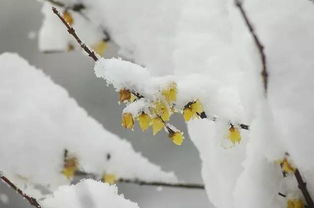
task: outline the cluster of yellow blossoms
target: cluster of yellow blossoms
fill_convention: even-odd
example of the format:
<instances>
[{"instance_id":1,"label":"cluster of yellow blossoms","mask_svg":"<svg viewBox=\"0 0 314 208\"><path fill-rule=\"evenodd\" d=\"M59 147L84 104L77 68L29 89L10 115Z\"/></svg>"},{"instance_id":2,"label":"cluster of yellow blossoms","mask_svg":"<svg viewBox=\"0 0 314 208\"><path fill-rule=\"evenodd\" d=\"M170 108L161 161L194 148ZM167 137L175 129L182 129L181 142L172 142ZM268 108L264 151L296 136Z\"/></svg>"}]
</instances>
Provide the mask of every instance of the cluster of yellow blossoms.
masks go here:
<instances>
[{"instance_id":1,"label":"cluster of yellow blossoms","mask_svg":"<svg viewBox=\"0 0 314 208\"><path fill-rule=\"evenodd\" d=\"M174 107L173 107L177 97L177 91L176 84L172 83L168 88L162 90L161 94L163 98L157 101L152 103L152 104L149 108L148 112L141 111L135 118L131 113L125 112L122 116L122 126L129 129L133 129L135 120L137 120L140 128L144 131L151 127L152 127L153 135L156 135L161 129L165 128L168 133L169 137L173 142L173 143L177 145L181 145L184 139L183 132L176 130L167 123L170 119L171 116L175 111ZM137 100L140 96L133 93L127 89L121 89L119 92L120 98L120 102L131 103Z\"/></svg>"},{"instance_id":2,"label":"cluster of yellow blossoms","mask_svg":"<svg viewBox=\"0 0 314 208\"><path fill-rule=\"evenodd\" d=\"M157 100L151 103L147 111L143 111L136 115L131 114L133 113L127 112L123 113L122 118L122 126L128 129L133 129L136 120L137 120L140 128L144 131L151 127L152 127L153 135L155 135L164 128L172 142L177 145L181 145L184 139L183 132L177 130L172 126L167 123L170 119L171 115L178 112L182 113L185 121L189 121L192 119L201 118L201 114L205 114L201 103L199 99L194 100L188 103L181 109L175 109L175 103L177 99L177 88L176 83L171 83L170 85L161 91L161 97ZM136 93L134 93L128 89L122 89L118 92L120 96L119 101L123 103L131 103L139 99L143 99L143 96L140 96ZM233 143L239 143L241 139L240 133L239 129L232 125L229 129L228 139Z\"/></svg>"}]
</instances>

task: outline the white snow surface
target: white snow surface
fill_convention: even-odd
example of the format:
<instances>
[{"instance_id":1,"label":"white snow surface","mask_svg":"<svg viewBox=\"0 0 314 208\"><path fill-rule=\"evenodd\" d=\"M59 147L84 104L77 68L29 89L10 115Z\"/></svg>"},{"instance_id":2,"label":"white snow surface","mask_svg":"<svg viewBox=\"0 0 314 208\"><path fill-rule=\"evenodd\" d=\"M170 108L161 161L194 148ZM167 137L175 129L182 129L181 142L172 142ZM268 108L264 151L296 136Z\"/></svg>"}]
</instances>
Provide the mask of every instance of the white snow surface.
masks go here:
<instances>
[{"instance_id":1,"label":"white snow surface","mask_svg":"<svg viewBox=\"0 0 314 208\"><path fill-rule=\"evenodd\" d=\"M8 204L9 202L9 197L4 193L0 193L0 202L3 204Z\"/></svg>"},{"instance_id":2,"label":"white snow surface","mask_svg":"<svg viewBox=\"0 0 314 208\"><path fill-rule=\"evenodd\" d=\"M119 54L139 64L139 66L117 59L101 60L95 64L96 76L104 78L117 88L127 80L127 86L150 95L158 93L158 87L162 82L156 81L153 89L147 80L164 80L175 81L178 86L178 102L182 105L192 98L199 98L205 107L205 111L222 118L216 123L206 120L193 120L188 123L189 135L198 149L202 160L202 175L206 186L208 197L217 208L286 207L286 199L278 196L278 192L295 197L302 197L293 176L283 178L279 166L275 161L283 158L285 152L289 152L292 163L299 168L308 186L310 193L314 197L314 164L311 159L314 151L313 135L311 126L314 119L313 79L314 55L314 3L310 1L280 0L244 0L243 6L259 37L265 48L269 78L269 86L266 98L264 94L261 75L262 63L257 49L250 33L240 13L233 0L188 0L162 1L136 0L129 2L118 0L100 0L94 1L82 0L87 6L86 14L91 17L92 21L105 27L112 36L113 40L121 47ZM226 142L227 124L228 120L250 124L250 131L241 130L242 140L239 145L231 146ZM143 81L136 73L147 79ZM128 75L128 77L119 76L119 73Z\"/></svg>"},{"instance_id":3,"label":"white snow surface","mask_svg":"<svg viewBox=\"0 0 314 208\"><path fill-rule=\"evenodd\" d=\"M0 144L0 169L4 175L14 178L15 183L21 184L34 184L44 186L49 190L54 190L58 185L71 183L61 173L63 166L63 156L65 148L69 151L69 155L77 157L80 170L101 176L106 173L115 175L119 178L139 179L149 181L177 182L174 173L163 172L159 166L151 163L139 153L135 152L130 143L109 132L98 122L89 116L85 110L81 108L65 89L55 83L41 71L30 65L16 54L6 53L0 56ZM106 158L110 153L110 159Z\"/></svg>"},{"instance_id":4,"label":"white snow surface","mask_svg":"<svg viewBox=\"0 0 314 208\"><path fill-rule=\"evenodd\" d=\"M41 200L41 205L46 208L61 208L65 207L72 208L101 208L105 207L120 208L138 208L139 206L135 203L127 199L125 199L123 195L119 195L117 187L115 185L111 185L89 179L82 181L76 185L64 186L59 187L54 193L42 201Z\"/></svg>"}]
</instances>

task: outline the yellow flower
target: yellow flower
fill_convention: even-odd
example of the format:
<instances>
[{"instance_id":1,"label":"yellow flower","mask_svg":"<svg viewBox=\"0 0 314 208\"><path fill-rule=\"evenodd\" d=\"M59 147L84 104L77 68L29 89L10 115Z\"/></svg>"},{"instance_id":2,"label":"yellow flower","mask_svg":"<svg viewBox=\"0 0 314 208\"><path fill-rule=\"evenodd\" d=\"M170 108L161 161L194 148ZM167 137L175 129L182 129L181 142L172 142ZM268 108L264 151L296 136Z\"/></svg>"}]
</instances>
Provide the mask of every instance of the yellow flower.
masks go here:
<instances>
[{"instance_id":1,"label":"yellow flower","mask_svg":"<svg viewBox=\"0 0 314 208\"><path fill-rule=\"evenodd\" d=\"M183 112L183 116L186 122L187 121L188 121L192 119L193 118L199 117L197 116L203 112L203 108L201 102L198 100L196 100L196 101L188 103L184 108Z\"/></svg>"},{"instance_id":2,"label":"yellow flower","mask_svg":"<svg viewBox=\"0 0 314 208\"><path fill-rule=\"evenodd\" d=\"M199 114L203 112L203 108L201 102L197 99L196 101L191 104L191 108L194 115L195 114L199 113Z\"/></svg>"},{"instance_id":3,"label":"yellow flower","mask_svg":"<svg viewBox=\"0 0 314 208\"><path fill-rule=\"evenodd\" d=\"M139 115L138 119L139 121L139 125L143 132L144 131L150 126L152 120L149 115L148 115L144 113L140 114L142 115Z\"/></svg>"},{"instance_id":4,"label":"yellow flower","mask_svg":"<svg viewBox=\"0 0 314 208\"><path fill-rule=\"evenodd\" d=\"M287 202L287 208L304 208L304 204L302 200L300 199L289 199Z\"/></svg>"},{"instance_id":5,"label":"yellow flower","mask_svg":"<svg viewBox=\"0 0 314 208\"><path fill-rule=\"evenodd\" d=\"M191 108L189 107L185 107L183 111L183 116L185 120L185 121L189 121L193 116L193 112Z\"/></svg>"},{"instance_id":6,"label":"yellow flower","mask_svg":"<svg viewBox=\"0 0 314 208\"><path fill-rule=\"evenodd\" d=\"M71 157L66 159L65 158L64 167L62 171L62 174L68 178L68 179L72 179L74 177L76 170L77 172L78 166L78 162L76 158L75 157Z\"/></svg>"},{"instance_id":7,"label":"yellow flower","mask_svg":"<svg viewBox=\"0 0 314 208\"><path fill-rule=\"evenodd\" d=\"M167 89L162 90L162 94L165 98L168 103L175 102L177 98L177 88L176 83L171 83L170 87L166 88Z\"/></svg>"},{"instance_id":8,"label":"yellow flower","mask_svg":"<svg viewBox=\"0 0 314 208\"><path fill-rule=\"evenodd\" d=\"M132 93L131 92L131 96L129 101L131 102L135 102L133 101L137 100L137 97Z\"/></svg>"},{"instance_id":9,"label":"yellow flower","mask_svg":"<svg viewBox=\"0 0 314 208\"><path fill-rule=\"evenodd\" d=\"M103 56L105 52L105 49L106 51L108 45L106 41L102 40L98 42L92 46L92 48L98 55Z\"/></svg>"},{"instance_id":10,"label":"yellow flower","mask_svg":"<svg viewBox=\"0 0 314 208\"><path fill-rule=\"evenodd\" d=\"M234 127L235 126L231 126L229 129L229 133L228 137L229 139L233 144L240 143L241 139L241 137L239 129Z\"/></svg>"},{"instance_id":11,"label":"yellow flower","mask_svg":"<svg viewBox=\"0 0 314 208\"><path fill-rule=\"evenodd\" d=\"M154 110L155 114L156 114L161 117L162 120L167 121L170 119L170 112L168 106L164 103L160 101L159 101L155 103L155 107Z\"/></svg>"},{"instance_id":12,"label":"yellow flower","mask_svg":"<svg viewBox=\"0 0 314 208\"><path fill-rule=\"evenodd\" d=\"M182 145L184 139L183 134L182 132L171 132L169 135L169 136L174 144L179 145L179 146Z\"/></svg>"},{"instance_id":13,"label":"yellow flower","mask_svg":"<svg viewBox=\"0 0 314 208\"><path fill-rule=\"evenodd\" d=\"M126 101L130 101L131 97L131 92L127 89L121 89L119 92L119 101L122 102Z\"/></svg>"},{"instance_id":14,"label":"yellow flower","mask_svg":"<svg viewBox=\"0 0 314 208\"><path fill-rule=\"evenodd\" d=\"M281 162L280 160L280 165L282 169L283 172L286 173L293 173L295 172L295 168L291 165L287 159L288 158L284 158Z\"/></svg>"},{"instance_id":15,"label":"yellow flower","mask_svg":"<svg viewBox=\"0 0 314 208\"><path fill-rule=\"evenodd\" d=\"M65 11L63 13L63 17L66 22L70 25L72 25L74 22L74 20L71 14L69 13L71 12Z\"/></svg>"},{"instance_id":16,"label":"yellow flower","mask_svg":"<svg viewBox=\"0 0 314 208\"><path fill-rule=\"evenodd\" d=\"M106 174L103 176L103 180L104 182L112 185L112 184L116 184L114 183L118 180L117 179L116 175L112 174Z\"/></svg>"},{"instance_id":17,"label":"yellow flower","mask_svg":"<svg viewBox=\"0 0 314 208\"><path fill-rule=\"evenodd\" d=\"M123 113L122 118L122 125L124 128L133 129L134 123L133 117L131 113Z\"/></svg>"},{"instance_id":18,"label":"yellow flower","mask_svg":"<svg viewBox=\"0 0 314 208\"><path fill-rule=\"evenodd\" d=\"M164 127L164 123L163 122L160 118L156 117L152 119L152 123L153 135L155 135Z\"/></svg>"}]
</instances>

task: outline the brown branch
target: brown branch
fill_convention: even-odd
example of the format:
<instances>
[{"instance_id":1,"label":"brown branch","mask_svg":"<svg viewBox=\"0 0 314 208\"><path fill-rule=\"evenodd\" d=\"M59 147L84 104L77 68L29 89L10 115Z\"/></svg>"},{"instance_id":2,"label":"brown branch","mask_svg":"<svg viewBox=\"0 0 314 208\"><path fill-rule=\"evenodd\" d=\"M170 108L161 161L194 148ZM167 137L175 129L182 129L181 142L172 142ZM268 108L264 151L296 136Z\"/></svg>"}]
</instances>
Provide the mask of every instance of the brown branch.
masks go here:
<instances>
[{"instance_id":1,"label":"brown branch","mask_svg":"<svg viewBox=\"0 0 314 208\"><path fill-rule=\"evenodd\" d=\"M12 182L6 177L4 176L2 176L0 177L2 181L8 185L8 186L14 190L21 196L29 202L29 204L37 208L41 208L41 206L36 199L30 196L29 196L20 189Z\"/></svg>"},{"instance_id":2,"label":"brown branch","mask_svg":"<svg viewBox=\"0 0 314 208\"><path fill-rule=\"evenodd\" d=\"M298 183L298 187L301 191L304 197L307 204L308 208L314 208L314 205L313 200L307 189L306 182L304 182L304 181L299 170L300 169L296 169L294 173L296 179Z\"/></svg>"},{"instance_id":3,"label":"brown branch","mask_svg":"<svg viewBox=\"0 0 314 208\"><path fill-rule=\"evenodd\" d=\"M76 33L73 27L70 26L60 14L56 8L54 6L52 9L53 11L59 18L67 28L68 33L73 36L83 50L95 61L99 60L98 59L94 52L86 46L87 45L83 43Z\"/></svg>"},{"instance_id":4,"label":"brown branch","mask_svg":"<svg viewBox=\"0 0 314 208\"><path fill-rule=\"evenodd\" d=\"M263 81L263 83L265 94L266 95L268 88L268 74L266 60L266 56L264 52L264 47L262 43L256 33L254 29L253 25L249 19L242 5L242 4L241 0L235 0L235 4L238 9L239 9L243 19L244 19L245 23L251 34L254 40L256 46L259 52L260 57L262 62L262 69L261 74Z\"/></svg>"},{"instance_id":5,"label":"brown branch","mask_svg":"<svg viewBox=\"0 0 314 208\"><path fill-rule=\"evenodd\" d=\"M217 122L217 117L213 117L209 118L205 112L201 112L203 113L197 114L199 115L201 119L208 119L215 122L216 120ZM249 125L241 123L239 125L240 128L245 130L249 130Z\"/></svg>"},{"instance_id":6,"label":"brown branch","mask_svg":"<svg viewBox=\"0 0 314 208\"><path fill-rule=\"evenodd\" d=\"M134 184L142 186L142 185L149 186L158 186L176 188L197 189L205 189L204 185L203 184L185 183L167 183L163 182L153 181L150 182L137 179L132 180L130 179L119 178L117 181L117 183L121 183ZM76 177L92 178L95 179L100 178L95 175L96 174L88 173L87 173L83 171L77 171L75 174Z\"/></svg>"},{"instance_id":7,"label":"brown branch","mask_svg":"<svg viewBox=\"0 0 314 208\"><path fill-rule=\"evenodd\" d=\"M203 184L183 183L172 183L154 182L148 182L135 179L135 180L124 179L120 179L116 182L121 183L127 183L136 184L142 186L142 185L149 186L159 186L175 188L179 188L196 189L205 189L204 185Z\"/></svg>"}]
</instances>

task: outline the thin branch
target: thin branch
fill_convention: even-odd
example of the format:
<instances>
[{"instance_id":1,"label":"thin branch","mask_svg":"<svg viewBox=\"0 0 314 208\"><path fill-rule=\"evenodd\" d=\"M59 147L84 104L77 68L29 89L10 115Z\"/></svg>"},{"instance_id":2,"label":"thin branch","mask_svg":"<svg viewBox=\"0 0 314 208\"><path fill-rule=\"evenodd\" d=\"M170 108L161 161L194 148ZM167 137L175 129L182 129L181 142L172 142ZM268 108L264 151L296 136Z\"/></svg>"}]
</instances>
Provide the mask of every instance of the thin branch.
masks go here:
<instances>
[{"instance_id":1,"label":"thin branch","mask_svg":"<svg viewBox=\"0 0 314 208\"><path fill-rule=\"evenodd\" d=\"M304 197L307 204L308 208L314 208L314 205L313 200L307 189L306 182L304 182L304 181L299 170L300 169L296 169L294 173L296 179L298 183L298 187L301 191Z\"/></svg>"},{"instance_id":2,"label":"thin branch","mask_svg":"<svg viewBox=\"0 0 314 208\"><path fill-rule=\"evenodd\" d=\"M128 183L140 185L151 186L159 186L175 188L179 188L196 189L205 189L204 185L203 184L183 183L172 183L154 182L149 182L138 180L120 179L116 182L121 183Z\"/></svg>"},{"instance_id":3,"label":"thin branch","mask_svg":"<svg viewBox=\"0 0 314 208\"><path fill-rule=\"evenodd\" d=\"M218 118L216 117L211 117L211 118L207 116L208 115L204 112L200 113L202 114L197 114L199 115L201 119L208 119L214 122L217 121ZM249 125L241 123L240 122L239 127L244 130L249 130Z\"/></svg>"},{"instance_id":4,"label":"thin branch","mask_svg":"<svg viewBox=\"0 0 314 208\"><path fill-rule=\"evenodd\" d=\"M83 43L76 33L73 27L70 26L60 14L56 8L54 6L52 9L53 11L59 18L67 28L68 33L72 35L78 43L83 50L95 61L99 60L98 59L94 52L86 46L87 45Z\"/></svg>"},{"instance_id":5,"label":"thin branch","mask_svg":"<svg viewBox=\"0 0 314 208\"><path fill-rule=\"evenodd\" d=\"M268 74L266 60L266 56L264 52L264 47L262 43L256 33L254 29L253 25L249 19L242 5L242 4L241 0L235 0L235 4L238 9L239 9L242 16L244 20L246 25L250 32L254 40L256 46L259 52L260 57L262 62L262 69L261 74L263 81L263 83L265 94L266 95L268 88Z\"/></svg>"},{"instance_id":6,"label":"thin branch","mask_svg":"<svg viewBox=\"0 0 314 208\"><path fill-rule=\"evenodd\" d=\"M2 176L0 177L2 181L8 185L8 186L14 190L21 196L29 202L29 204L37 208L41 208L41 206L36 199L30 196L25 193L20 189L12 182L6 177L4 176Z\"/></svg>"},{"instance_id":7,"label":"thin branch","mask_svg":"<svg viewBox=\"0 0 314 208\"><path fill-rule=\"evenodd\" d=\"M79 14L84 18L89 21L91 20L83 13L84 8L85 10L86 8L86 6L84 4L80 3L73 4L71 5L67 5L64 3L60 1L52 0L44 0L42 1L46 1L52 4L53 5L64 8L64 10L71 10L78 13ZM103 41L107 42L111 41L111 37L109 33L105 29L101 27L102 32L105 37L104 36ZM52 51L55 52L59 52L57 51Z\"/></svg>"},{"instance_id":8,"label":"thin branch","mask_svg":"<svg viewBox=\"0 0 314 208\"><path fill-rule=\"evenodd\" d=\"M205 189L205 188L203 184L185 183L167 183L163 182L153 181L150 182L137 179L132 180L130 179L119 178L117 181L117 183L136 184L136 185L145 186L158 186L176 188L197 189ZM95 175L96 174L88 173L87 173L83 171L77 171L75 174L76 177L92 178L95 179L100 178Z\"/></svg>"}]
</instances>

